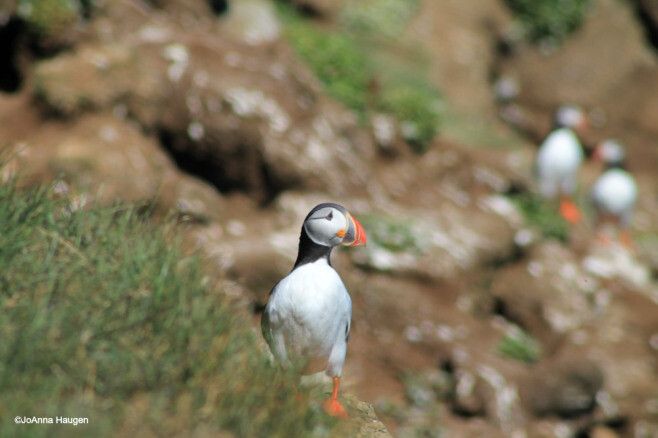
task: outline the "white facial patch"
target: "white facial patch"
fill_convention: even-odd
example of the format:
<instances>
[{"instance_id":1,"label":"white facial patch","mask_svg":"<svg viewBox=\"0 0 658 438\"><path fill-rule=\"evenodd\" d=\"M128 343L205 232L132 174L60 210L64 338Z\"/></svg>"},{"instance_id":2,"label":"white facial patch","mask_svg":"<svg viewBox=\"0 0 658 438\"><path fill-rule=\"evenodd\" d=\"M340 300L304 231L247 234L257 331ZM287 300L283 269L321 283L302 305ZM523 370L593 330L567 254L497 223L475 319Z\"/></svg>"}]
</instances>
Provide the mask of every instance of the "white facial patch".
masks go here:
<instances>
[{"instance_id":1,"label":"white facial patch","mask_svg":"<svg viewBox=\"0 0 658 438\"><path fill-rule=\"evenodd\" d=\"M347 229L347 219L343 213L336 209L331 207L325 207L315 212L304 222L304 227L311 240L317 244L325 246L336 246L341 243L342 237L337 235L338 231Z\"/></svg>"},{"instance_id":2,"label":"white facial patch","mask_svg":"<svg viewBox=\"0 0 658 438\"><path fill-rule=\"evenodd\" d=\"M559 108L557 112L556 119L557 123L561 126L570 128L574 128L580 124L584 120L584 115L581 109L574 105L564 105Z\"/></svg>"},{"instance_id":3,"label":"white facial patch","mask_svg":"<svg viewBox=\"0 0 658 438\"><path fill-rule=\"evenodd\" d=\"M605 140L601 145L602 151L602 156L603 160L607 163L618 163L622 162L625 158L625 152L624 148L621 143L615 140Z\"/></svg>"}]
</instances>

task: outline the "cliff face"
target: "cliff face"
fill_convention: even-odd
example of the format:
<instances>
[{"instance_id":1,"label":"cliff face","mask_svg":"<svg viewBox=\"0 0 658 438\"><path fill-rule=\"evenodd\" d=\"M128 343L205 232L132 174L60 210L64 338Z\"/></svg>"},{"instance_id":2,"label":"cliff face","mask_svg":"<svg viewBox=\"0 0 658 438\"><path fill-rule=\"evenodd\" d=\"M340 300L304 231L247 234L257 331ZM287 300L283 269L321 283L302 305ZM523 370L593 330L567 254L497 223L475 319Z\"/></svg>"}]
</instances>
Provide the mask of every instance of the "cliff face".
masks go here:
<instances>
[{"instance_id":1,"label":"cliff face","mask_svg":"<svg viewBox=\"0 0 658 438\"><path fill-rule=\"evenodd\" d=\"M374 405L381 419L400 436L651 436L657 431L656 394L658 394L658 286L654 275L657 266L658 197L656 197L657 59L643 32L653 16L645 11L639 20L635 6L610 0L595 1L583 27L557 49L546 51L510 37L514 35L511 15L502 2L414 2L416 9L399 9L405 19L394 39L385 36L360 107L348 107L328 94L336 91L322 83L307 61L291 46L285 16L278 14L274 3L254 0L235 1L225 8L206 1L94 1L70 21L63 13L64 31L35 37L34 24L14 7L4 10L1 32L8 37L2 49L8 54L0 93L0 142L15 152L2 172L18 172L26 182L59 180L60 191L73 197L80 206L117 200L149 206L159 216L173 214L183 223L184 244L202 255L228 295L235 296L245 310L261 308L271 287L292 268L302 218L315 203L333 200L349 207L368 232L368 248L337 251L333 262L354 298L354 322L343 383L347 391ZM588 151L593 143L611 136L622 139L641 190L633 229L635 250L600 245L591 221L569 228L555 216L553 206L535 203L531 176L532 158L539 139L548 132L551 110L564 101L575 101L590 109L594 126L585 140ZM384 95L392 59L423 67L429 84L443 93L439 134L418 154L409 127L391 107L372 103ZM335 2L292 1L318 29L339 29L347 18ZM351 396L345 396L357 436L388 436L369 405ZM601 169L588 162L581 173L581 203L587 205L586 191ZM501 79L513 84L514 94L500 98ZM370 8L357 11L348 21L375 13Z\"/></svg>"}]
</instances>

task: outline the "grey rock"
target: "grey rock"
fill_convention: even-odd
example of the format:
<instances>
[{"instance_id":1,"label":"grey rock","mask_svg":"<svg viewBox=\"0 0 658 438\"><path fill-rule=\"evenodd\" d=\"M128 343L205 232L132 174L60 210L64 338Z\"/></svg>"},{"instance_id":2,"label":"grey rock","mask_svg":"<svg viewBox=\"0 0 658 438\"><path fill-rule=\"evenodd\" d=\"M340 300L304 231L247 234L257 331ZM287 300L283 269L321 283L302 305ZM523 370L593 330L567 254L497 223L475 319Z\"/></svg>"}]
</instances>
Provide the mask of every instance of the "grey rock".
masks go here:
<instances>
[{"instance_id":1,"label":"grey rock","mask_svg":"<svg viewBox=\"0 0 658 438\"><path fill-rule=\"evenodd\" d=\"M546 365L538 370L530 379L527 386L521 389L523 396L532 412L537 416L556 415L566 418L572 418L590 412L596 404L596 395L603 385L603 375L601 369L591 361L586 359L577 361L564 361L560 363Z\"/></svg>"}]
</instances>

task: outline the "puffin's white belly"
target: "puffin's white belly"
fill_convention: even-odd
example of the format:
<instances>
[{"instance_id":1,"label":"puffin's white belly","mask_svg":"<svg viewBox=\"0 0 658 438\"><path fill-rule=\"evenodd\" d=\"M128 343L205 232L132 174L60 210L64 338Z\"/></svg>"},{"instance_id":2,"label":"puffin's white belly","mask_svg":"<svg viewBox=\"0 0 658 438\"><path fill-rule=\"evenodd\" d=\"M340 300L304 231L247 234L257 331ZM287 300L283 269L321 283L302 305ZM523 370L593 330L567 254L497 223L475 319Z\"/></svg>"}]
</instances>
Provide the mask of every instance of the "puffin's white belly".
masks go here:
<instances>
[{"instance_id":1,"label":"puffin's white belly","mask_svg":"<svg viewBox=\"0 0 658 438\"><path fill-rule=\"evenodd\" d=\"M300 266L279 282L273 291L266 309L275 346L274 353L281 360L303 360L309 363L308 373L321 371L329 366L342 368L346 346L346 337L351 317L351 299L338 274L323 258L315 262ZM336 348L342 350L342 354L332 354ZM328 363L331 355L333 360L341 363Z\"/></svg>"},{"instance_id":2,"label":"puffin's white belly","mask_svg":"<svg viewBox=\"0 0 658 438\"><path fill-rule=\"evenodd\" d=\"M592 198L596 207L602 212L618 216L628 213L632 210L637 199L638 188L633 178L628 172L621 169L610 169L600 176L596 181L592 189Z\"/></svg>"},{"instance_id":3,"label":"puffin's white belly","mask_svg":"<svg viewBox=\"0 0 658 438\"><path fill-rule=\"evenodd\" d=\"M559 191L566 192L565 194L571 194L575 188L577 175L583 159L583 154L582 147L578 139L574 133L568 129L559 129L550 134L542 144L537 154L536 163L541 192L544 196L551 197L556 195Z\"/></svg>"}]
</instances>

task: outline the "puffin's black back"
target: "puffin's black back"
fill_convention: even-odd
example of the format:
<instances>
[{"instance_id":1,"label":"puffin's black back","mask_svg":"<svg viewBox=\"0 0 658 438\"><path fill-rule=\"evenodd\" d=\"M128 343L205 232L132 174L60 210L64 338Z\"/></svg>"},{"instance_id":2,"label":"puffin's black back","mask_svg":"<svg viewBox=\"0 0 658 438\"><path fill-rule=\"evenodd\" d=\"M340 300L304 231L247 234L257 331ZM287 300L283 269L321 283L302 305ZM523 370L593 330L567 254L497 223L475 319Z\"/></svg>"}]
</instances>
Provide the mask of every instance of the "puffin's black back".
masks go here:
<instances>
[{"instance_id":1,"label":"puffin's black back","mask_svg":"<svg viewBox=\"0 0 658 438\"><path fill-rule=\"evenodd\" d=\"M330 258L332 247L320 245L314 242L308 235L303 224L302 223L298 251L298 255L293 270L304 264L312 263L322 258L326 258L329 265L331 265ZM307 215L304 220L304 223L317 211L323 208L330 207L334 208L340 211L344 214L347 214L347 210L339 204L331 203L322 203L315 206Z\"/></svg>"}]
</instances>

